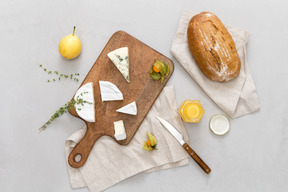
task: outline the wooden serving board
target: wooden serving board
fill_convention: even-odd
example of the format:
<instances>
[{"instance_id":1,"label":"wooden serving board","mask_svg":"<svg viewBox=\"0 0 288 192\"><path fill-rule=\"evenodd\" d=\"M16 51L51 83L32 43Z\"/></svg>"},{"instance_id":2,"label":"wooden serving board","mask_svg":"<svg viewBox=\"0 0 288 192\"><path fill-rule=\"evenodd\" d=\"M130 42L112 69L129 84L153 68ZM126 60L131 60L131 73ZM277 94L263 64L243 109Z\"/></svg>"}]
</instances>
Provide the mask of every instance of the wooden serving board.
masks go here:
<instances>
[{"instance_id":1,"label":"wooden serving board","mask_svg":"<svg viewBox=\"0 0 288 192\"><path fill-rule=\"evenodd\" d=\"M108 42L84 80L80 87L86 83L93 82L94 87L95 107L95 123L87 122L82 119L87 124L87 130L81 141L77 144L68 157L68 161L71 166L75 168L78 168L84 165L94 144L101 136L106 135L112 137L119 145L127 145L131 140L158 96L164 87L174 70L174 65L171 60L130 35L123 31L119 31L114 33ZM106 54L120 47L128 47L129 51L129 65L130 83L128 83ZM100 92L99 81L108 81L116 85L120 90L123 93L124 99L123 101L108 101L102 102ZM170 66L170 74L164 78L164 82L153 80L150 75L150 69L153 64L155 59L161 60ZM125 140L117 141L114 137L114 121L123 120L127 136ZM136 116L116 112L116 110L134 101L136 101L138 112ZM74 109L69 112L74 116L80 118ZM82 157L77 161L76 156Z\"/></svg>"}]
</instances>

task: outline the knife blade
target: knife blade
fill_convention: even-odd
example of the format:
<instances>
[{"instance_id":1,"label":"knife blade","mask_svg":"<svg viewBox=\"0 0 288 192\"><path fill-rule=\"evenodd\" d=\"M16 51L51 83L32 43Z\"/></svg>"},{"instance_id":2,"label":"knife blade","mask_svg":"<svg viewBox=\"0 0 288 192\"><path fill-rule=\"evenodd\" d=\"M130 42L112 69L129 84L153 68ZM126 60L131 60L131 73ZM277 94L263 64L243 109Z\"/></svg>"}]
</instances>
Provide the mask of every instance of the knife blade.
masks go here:
<instances>
[{"instance_id":1,"label":"knife blade","mask_svg":"<svg viewBox=\"0 0 288 192\"><path fill-rule=\"evenodd\" d=\"M176 128L167 121L163 119L162 118L157 116L158 117L156 117L165 128L170 132L183 147L186 151L196 162L204 171L205 172L208 174L212 171L211 170L206 164L195 152L188 144L184 142L183 136Z\"/></svg>"}]
</instances>

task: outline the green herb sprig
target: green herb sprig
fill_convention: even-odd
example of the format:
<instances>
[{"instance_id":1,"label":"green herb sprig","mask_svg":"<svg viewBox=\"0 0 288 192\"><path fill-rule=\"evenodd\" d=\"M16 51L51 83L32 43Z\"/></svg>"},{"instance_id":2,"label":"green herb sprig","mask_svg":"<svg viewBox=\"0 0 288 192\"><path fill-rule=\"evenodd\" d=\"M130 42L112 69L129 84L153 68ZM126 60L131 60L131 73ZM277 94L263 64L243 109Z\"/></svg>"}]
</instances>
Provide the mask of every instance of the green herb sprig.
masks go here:
<instances>
[{"instance_id":1,"label":"green herb sprig","mask_svg":"<svg viewBox=\"0 0 288 192\"><path fill-rule=\"evenodd\" d=\"M82 94L86 94L89 92L84 92L82 93L72 100L68 102L57 110L46 123L39 128L39 132L40 132L46 129L46 127L52 123L55 119L61 116L69 111L73 109L76 109L75 106L80 104L80 105L84 106L85 103L90 104L92 105L93 103L83 100L83 99L79 97L84 95ZM81 110L81 108L77 108L79 110Z\"/></svg>"},{"instance_id":2,"label":"green herb sprig","mask_svg":"<svg viewBox=\"0 0 288 192\"><path fill-rule=\"evenodd\" d=\"M81 74L77 73L71 74L69 75L60 73L57 71L53 71L49 70L46 68L41 64L39 64L39 67L43 69L43 71L48 73L49 74L53 74L59 77L55 78L46 80L48 81L46 82L53 82L51 81L55 82L56 80L60 81L63 78L68 79L68 78L72 79L76 82L80 81L79 80L76 76L78 76Z\"/></svg>"}]
</instances>

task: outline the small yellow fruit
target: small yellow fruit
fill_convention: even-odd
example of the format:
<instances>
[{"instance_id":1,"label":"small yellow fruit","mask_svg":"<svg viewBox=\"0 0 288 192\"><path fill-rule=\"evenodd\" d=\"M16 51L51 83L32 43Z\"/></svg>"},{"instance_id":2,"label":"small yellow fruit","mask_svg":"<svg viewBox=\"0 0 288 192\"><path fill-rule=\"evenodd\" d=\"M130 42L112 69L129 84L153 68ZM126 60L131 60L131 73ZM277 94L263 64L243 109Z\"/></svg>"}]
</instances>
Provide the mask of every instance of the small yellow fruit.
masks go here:
<instances>
[{"instance_id":1,"label":"small yellow fruit","mask_svg":"<svg viewBox=\"0 0 288 192\"><path fill-rule=\"evenodd\" d=\"M78 36L74 34L75 33L75 29L76 27L74 25L73 33L64 37L65 38L62 38L59 44L58 49L59 47L59 52L64 58L69 59L73 59L77 57L80 54L82 45L81 46L81 42Z\"/></svg>"}]
</instances>

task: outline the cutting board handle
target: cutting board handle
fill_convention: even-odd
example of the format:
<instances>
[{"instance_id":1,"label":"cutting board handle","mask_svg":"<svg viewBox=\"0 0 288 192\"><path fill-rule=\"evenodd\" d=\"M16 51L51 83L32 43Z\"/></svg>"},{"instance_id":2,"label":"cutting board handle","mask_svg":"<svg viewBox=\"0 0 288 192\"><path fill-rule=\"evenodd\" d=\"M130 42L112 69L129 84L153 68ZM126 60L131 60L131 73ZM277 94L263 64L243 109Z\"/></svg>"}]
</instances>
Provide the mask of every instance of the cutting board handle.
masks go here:
<instances>
[{"instance_id":1,"label":"cutting board handle","mask_svg":"<svg viewBox=\"0 0 288 192\"><path fill-rule=\"evenodd\" d=\"M74 148L69 155L68 160L69 165L74 168L78 168L82 166L83 166L87 159L94 144L103 134L100 132L95 134L94 132L92 135L88 128L84 136L80 141ZM89 126L88 124L87 126Z\"/></svg>"}]
</instances>

